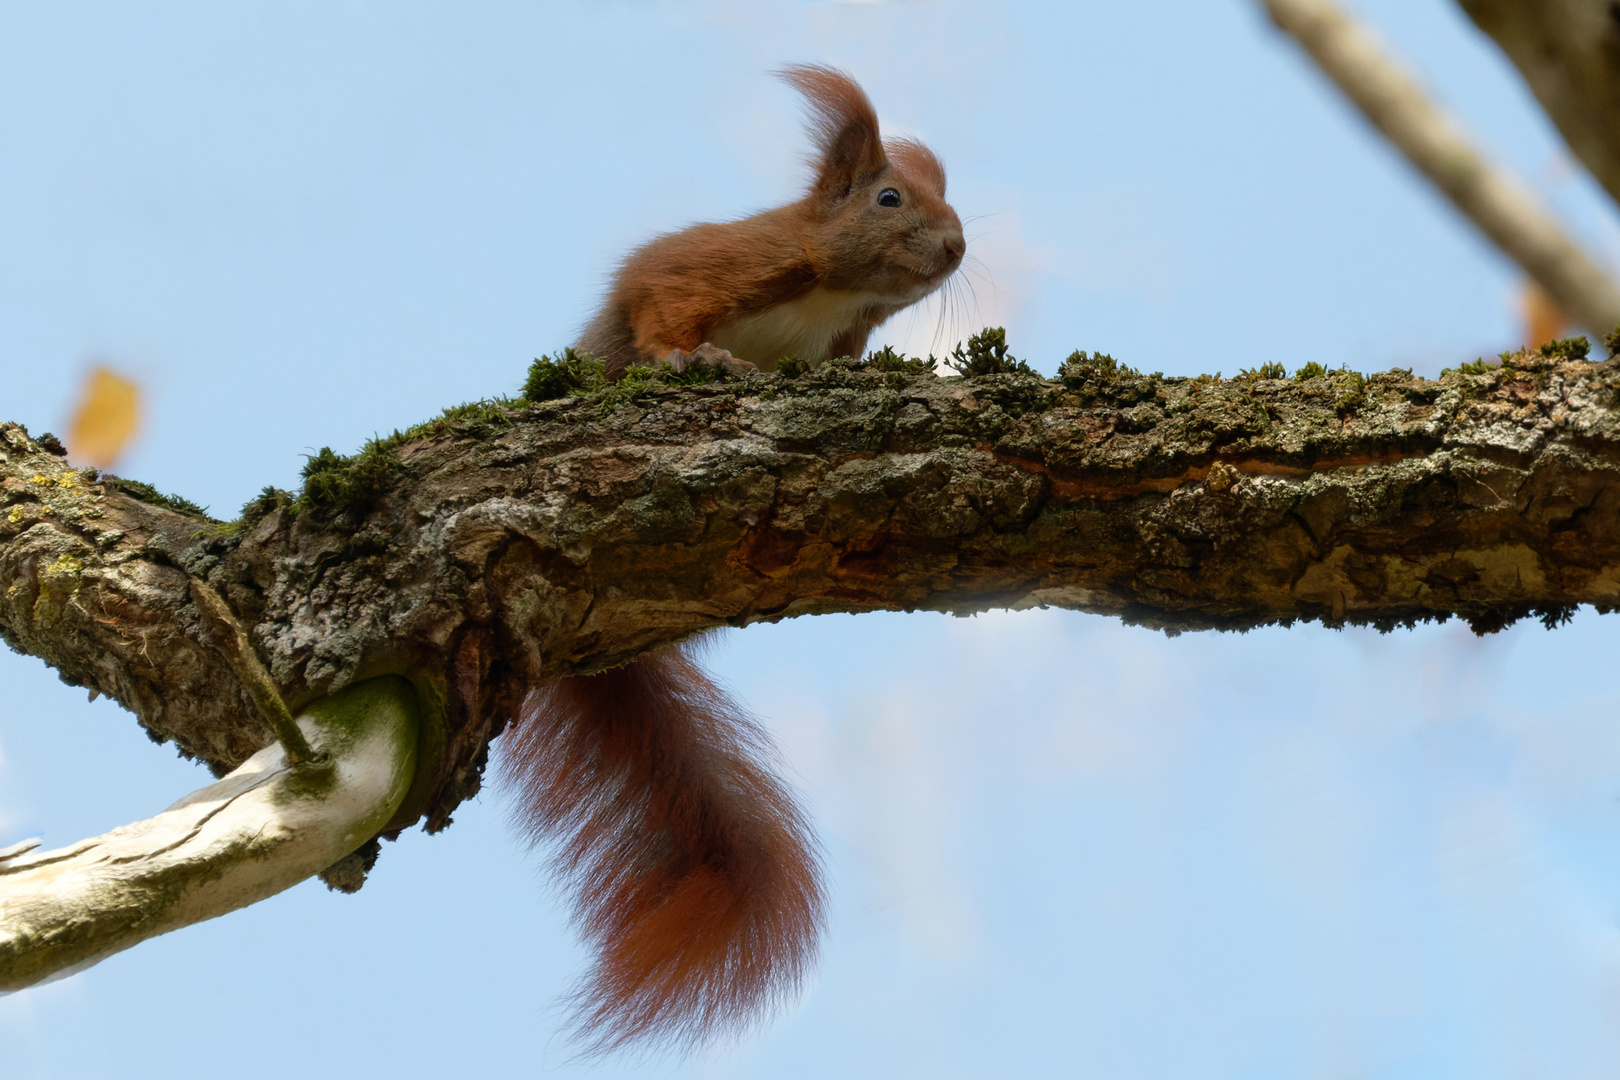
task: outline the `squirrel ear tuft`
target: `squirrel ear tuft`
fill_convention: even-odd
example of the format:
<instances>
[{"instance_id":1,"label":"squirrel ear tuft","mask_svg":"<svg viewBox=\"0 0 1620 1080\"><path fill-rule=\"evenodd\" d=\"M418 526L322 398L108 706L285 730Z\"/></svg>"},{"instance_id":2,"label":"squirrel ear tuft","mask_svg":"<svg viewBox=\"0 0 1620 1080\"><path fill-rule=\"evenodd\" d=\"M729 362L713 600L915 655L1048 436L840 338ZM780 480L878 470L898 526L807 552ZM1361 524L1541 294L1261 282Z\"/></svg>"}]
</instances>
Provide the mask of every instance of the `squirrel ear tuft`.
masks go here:
<instances>
[{"instance_id":1,"label":"squirrel ear tuft","mask_svg":"<svg viewBox=\"0 0 1620 1080\"><path fill-rule=\"evenodd\" d=\"M838 201L887 166L887 161L874 108L864 92L850 76L833 68L819 65L793 65L776 73L804 95L810 108L810 123L820 157L811 193L827 201Z\"/></svg>"}]
</instances>

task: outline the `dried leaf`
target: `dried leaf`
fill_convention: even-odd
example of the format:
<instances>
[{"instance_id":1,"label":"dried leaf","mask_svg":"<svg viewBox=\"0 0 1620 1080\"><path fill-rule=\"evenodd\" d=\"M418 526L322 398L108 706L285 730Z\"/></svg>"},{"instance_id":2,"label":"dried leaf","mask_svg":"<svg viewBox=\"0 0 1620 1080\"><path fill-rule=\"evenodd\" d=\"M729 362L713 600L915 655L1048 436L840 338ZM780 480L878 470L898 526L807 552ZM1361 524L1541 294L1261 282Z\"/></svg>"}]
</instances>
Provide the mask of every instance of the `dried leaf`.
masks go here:
<instances>
[{"instance_id":1,"label":"dried leaf","mask_svg":"<svg viewBox=\"0 0 1620 1080\"><path fill-rule=\"evenodd\" d=\"M97 367L87 375L79 403L69 427L67 445L73 457L100 468L109 468L117 461L137 431L139 424L140 390L135 383L106 368Z\"/></svg>"}]
</instances>

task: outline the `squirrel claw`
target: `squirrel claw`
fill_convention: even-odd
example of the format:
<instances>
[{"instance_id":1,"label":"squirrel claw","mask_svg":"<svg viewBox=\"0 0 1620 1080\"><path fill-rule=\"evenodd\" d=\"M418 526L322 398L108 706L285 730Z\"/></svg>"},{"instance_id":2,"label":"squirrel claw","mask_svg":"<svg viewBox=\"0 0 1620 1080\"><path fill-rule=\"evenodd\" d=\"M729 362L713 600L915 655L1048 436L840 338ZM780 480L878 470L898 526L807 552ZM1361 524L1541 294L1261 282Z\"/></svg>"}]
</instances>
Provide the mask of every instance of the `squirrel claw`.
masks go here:
<instances>
[{"instance_id":1,"label":"squirrel claw","mask_svg":"<svg viewBox=\"0 0 1620 1080\"><path fill-rule=\"evenodd\" d=\"M691 367L708 367L734 376L758 370L757 365L736 357L728 351L705 341L688 353L676 347L661 358L661 362L668 365L677 372L682 372Z\"/></svg>"}]
</instances>

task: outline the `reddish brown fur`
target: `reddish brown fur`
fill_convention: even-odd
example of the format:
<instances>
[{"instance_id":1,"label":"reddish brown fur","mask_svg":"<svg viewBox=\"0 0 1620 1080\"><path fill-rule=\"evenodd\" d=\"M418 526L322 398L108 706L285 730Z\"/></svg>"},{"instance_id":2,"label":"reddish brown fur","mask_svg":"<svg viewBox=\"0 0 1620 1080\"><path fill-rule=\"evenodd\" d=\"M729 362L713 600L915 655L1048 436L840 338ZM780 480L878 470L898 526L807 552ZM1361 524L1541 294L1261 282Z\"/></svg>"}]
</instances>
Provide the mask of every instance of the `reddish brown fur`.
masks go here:
<instances>
[{"instance_id":1,"label":"reddish brown fur","mask_svg":"<svg viewBox=\"0 0 1620 1080\"><path fill-rule=\"evenodd\" d=\"M938 199L943 200L946 194L946 175L942 164L928 147L912 139L894 139L885 144L888 157L900 171L912 178L917 185L927 187Z\"/></svg>"},{"instance_id":2,"label":"reddish brown fur","mask_svg":"<svg viewBox=\"0 0 1620 1080\"><path fill-rule=\"evenodd\" d=\"M574 894L574 915L583 934L598 950L596 963L575 998L574 1016L590 1049L607 1052L638 1040L693 1045L714 1035L736 1032L793 992L813 963L824 915L819 867L804 818L791 795L763 763L769 751L763 735L679 648L670 648L601 674L566 679L532 694L520 724L503 739L502 779L518 796L522 824L536 842L551 845L554 873Z\"/></svg>"},{"instance_id":3,"label":"reddish brown fur","mask_svg":"<svg viewBox=\"0 0 1620 1080\"><path fill-rule=\"evenodd\" d=\"M817 289L863 297L824 317L834 321L804 339L808 362L863 353L870 330L938 287L958 267L965 249L958 217L945 200L944 172L935 156L919 143L902 139L884 146L873 106L859 86L844 73L820 66L797 66L780 74L806 97L817 152L815 176L806 195L795 203L732 222L701 224L658 238L632 253L620 267L605 303L576 345L580 350L606 357L610 377L632 364L654 364L675 349L690 352L702 343L749 338L738 328L775 308L806 298ZM903 208L882 207L876 199L890 187L902 194ZM741 359L771 371L781 355L739 355Z\"/></svg>"},{"instance_id":4,"label":"reddish brown fur","mask_svg":"<svg viewBox=\"0 0 1620 1080\"><path fill-rule=\"evenodd\" d=\"M553 845L555 874L574 891L576 920L598 951L597 963L576 998L576 1017L591 1047L606 1051L640 1039L691 1044L744 1026L795 988L813 961L822 920L823 896L806 824L792 798L764 765L763 736L682 652L673 648L599 675L563 680L532 695L520 724L504 739L503 778L517 792L524 824L533 839ZM768 370L785 354L811 361L863 354L871 329L936 288L958 267L965 248L957 215L945 201L945 173L931 151L909 139L883 144L873 106L853 79L829 68L800 66L781 74L807 97L817 153L815 178L799 202L729 223L702 224L656 239L629 256L578 348L607 358L609 375L708 343ZM901 205L882 202L892 188Z\"/></svg>"}]
</instances>

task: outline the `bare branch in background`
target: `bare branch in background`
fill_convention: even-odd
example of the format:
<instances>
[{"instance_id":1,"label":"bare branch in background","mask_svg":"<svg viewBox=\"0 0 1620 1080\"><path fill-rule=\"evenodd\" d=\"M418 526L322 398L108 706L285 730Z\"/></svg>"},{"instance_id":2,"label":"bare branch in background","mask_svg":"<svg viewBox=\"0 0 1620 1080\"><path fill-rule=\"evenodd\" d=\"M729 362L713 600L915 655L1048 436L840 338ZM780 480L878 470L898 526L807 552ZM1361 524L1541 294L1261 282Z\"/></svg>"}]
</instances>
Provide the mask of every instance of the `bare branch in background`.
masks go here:
<instances>
[{"instance_id":1,"label":"bare branch in background","mask_svg":"<svg viewBox=\"0 0 1620 1080\"><path fill-rule=\"evenodd\" d=\"M1610 0L1458 0L1461 7L1477 25L1495 41L1521 73L1531 89L1576 156L1616 200L1620 203L1620 9Z\"/></svg>"},{"instance_id":2,"label":"bare branch in background","mask_svg":"<svg viewBox=\"0 0 1620 1080\"><path fill-rule=\"evenodd\" d=\"M1319 66L1376 127L1502 251L1513 260L1582 326L1600 336L1620 323L1620 286L1572 239L1522 182L1486 158L1472 143L1458 123L1430 99L1415 79L1398 65L1382 41L1329 0L1261 0L1277 26L1295 38Z\"/></svg>"}]
</instances>

